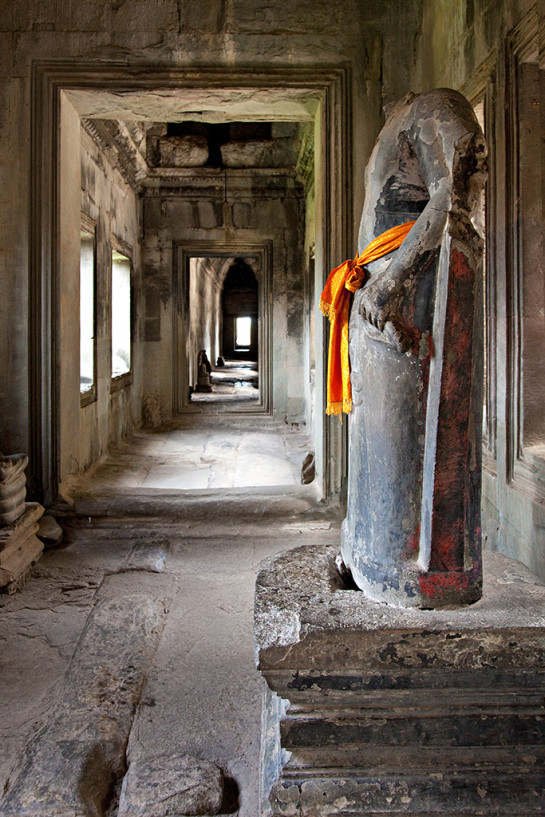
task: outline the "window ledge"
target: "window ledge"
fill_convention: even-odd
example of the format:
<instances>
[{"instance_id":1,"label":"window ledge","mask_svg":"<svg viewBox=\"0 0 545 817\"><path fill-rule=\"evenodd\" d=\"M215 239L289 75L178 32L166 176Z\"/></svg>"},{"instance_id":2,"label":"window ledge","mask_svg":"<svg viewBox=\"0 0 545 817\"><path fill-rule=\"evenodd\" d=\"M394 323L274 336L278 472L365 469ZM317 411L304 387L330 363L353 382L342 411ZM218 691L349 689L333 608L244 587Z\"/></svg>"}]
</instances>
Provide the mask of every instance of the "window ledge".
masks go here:
<instances>
[{"instance_id":1,"label":"window ledge","mask_svg":"<svg viewBox=\"0 0 545 817\"><path fill-rule=\"evenodd\" d=\"M121 390L132 384L132 372L127 373L111 379L110 394Z\"/></svg>"},{"instance_id":2,"label":"window ledge","mask_svg":"<svg viewBox=\"0 0 545 817\"><path fill-rule=\"evenodd\" d=\"M94 387L88 391L81 393L80 391L80 407L83 408L89 405L97 400L96 392L96 388Z\"/></svg>"}]
</instances>

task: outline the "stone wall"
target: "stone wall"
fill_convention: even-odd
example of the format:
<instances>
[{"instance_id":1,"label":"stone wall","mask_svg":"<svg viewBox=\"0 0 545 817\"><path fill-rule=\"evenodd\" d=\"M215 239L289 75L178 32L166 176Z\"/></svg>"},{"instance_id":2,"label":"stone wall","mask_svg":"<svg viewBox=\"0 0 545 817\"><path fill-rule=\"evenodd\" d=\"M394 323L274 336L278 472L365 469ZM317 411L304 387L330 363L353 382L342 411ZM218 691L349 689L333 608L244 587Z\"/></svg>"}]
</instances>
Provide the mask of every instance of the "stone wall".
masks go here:
<instances>
[{"instance_id":1,"label":"stone wall","mask_svg":"<svg viewBox=\"0 0 545 817\"><path fill-rule=\"evenodd\" d=\"M205 258L194 258L190 263L190 334L187 340L189 348L188 355L190 367L189 372L189 385L195 387L197 383L198 375L197 361L199 352L204 349L212 365L215 365L219 352L219 343L221 320L220 312L221 294L221 287L218 273L219 259Z\"/></svg>"},{"instance_id":2,"label":"stone wall","mask_svg":"<svg viewBox=\"0 0 545 817\"><path fill-rule=\"evenodd\" d=\"M142 367L140 345L140 259L137 197L86 132L81 127L79 117L69 101L63 100L61 114L61 164L60 187L61 229L61 273L59 358L61 370L59 402L60 424L60 480L79 473L93 463L126 434L133 424L140 421ZM95 399L80 401L79 316L80 212L96 223L96 378ZM111 264L112 242L116 241L131 257L133 272L133 332L131 376L118 383L113 382L111 376Z\"/></svg>"},{"instance_id":3,"label":"stone wall","mask_svg":"<svg viewBox=\"0 0 545 817\"><path fill-rule=\"evenodd\" d=\"M545 21L543 4L524 0L424 0L418 58L412 80L414 90L448 86L461 90L472 102L484 101L486 134L489 144L489 178L486 196L487 221L486 308L487 338L486 419L483 482L483 528L486 546L520 560L545 579L545 435L543 431L544 382L542 360L545 332L544 270L542 258L544 147L537 134L543 130L543 48L538 31Z\"/></svg>"}]
</instances>

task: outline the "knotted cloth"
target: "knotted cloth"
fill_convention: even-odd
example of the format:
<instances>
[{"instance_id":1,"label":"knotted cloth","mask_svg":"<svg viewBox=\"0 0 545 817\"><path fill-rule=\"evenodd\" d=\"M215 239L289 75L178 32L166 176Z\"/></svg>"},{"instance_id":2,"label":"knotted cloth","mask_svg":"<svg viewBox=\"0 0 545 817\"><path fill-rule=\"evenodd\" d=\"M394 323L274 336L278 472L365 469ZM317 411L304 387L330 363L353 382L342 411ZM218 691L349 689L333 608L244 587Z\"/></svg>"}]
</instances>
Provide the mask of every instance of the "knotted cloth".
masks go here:
<instances>
[{"instance_id":1,"label":"knotted cloth","mask_svg":"<svg viewBox=\"0 0 545 817\"><path fill-rule=\"evenodd\" d=\"M338 415L342 412L349 413L352 407L352 401L348 344L348 332L350 305L350 293L356 292L366 281L368 274L364 266L398 248L415 222L411 221L387 230L372 241L361 254L352 260L348 260L331 271L320 299L320 309L330 322L327 387L327 402L326 413Z\"/></svg>"}]
</instances>

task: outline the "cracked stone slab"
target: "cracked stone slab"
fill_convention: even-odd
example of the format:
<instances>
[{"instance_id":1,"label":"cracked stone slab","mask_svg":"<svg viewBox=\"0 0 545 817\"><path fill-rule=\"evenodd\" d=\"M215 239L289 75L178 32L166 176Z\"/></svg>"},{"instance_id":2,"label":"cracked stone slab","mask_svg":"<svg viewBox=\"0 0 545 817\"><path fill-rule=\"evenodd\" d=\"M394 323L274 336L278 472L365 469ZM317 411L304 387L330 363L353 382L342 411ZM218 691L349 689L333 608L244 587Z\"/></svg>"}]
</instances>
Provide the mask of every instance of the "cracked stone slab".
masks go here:
<instances>
[{"instance_id":1,"label":"cracked stone slab","mask_svg":"<svg viewBox=\"0 0 545 817\"><path fill-rule=\"evenodd\" d=\"M167 817L167 815L215 815L219 811L223 796L223 773L214 763L194 757L188 753L181 755L162 755L151 757L141 757L131 762L123 782L120 799L118 817Z\"/></svg>"},{"instance_id":2,"label":"cracked stone slab","mask_svg":"<svg viewBox=\"0 0 545 817\"><path fill-rule=\"evenodd\" d=\"M103 817L115 783L124 773L126 745L138 700L160 639L173 590L172 577L135 572L107 576L97 592L97 602L87 621L66 674L57 700L47 721L26 748L18 776L0 804L0 817L10 817L23 814L27 817Z\"/></svg>"}]
</instances>

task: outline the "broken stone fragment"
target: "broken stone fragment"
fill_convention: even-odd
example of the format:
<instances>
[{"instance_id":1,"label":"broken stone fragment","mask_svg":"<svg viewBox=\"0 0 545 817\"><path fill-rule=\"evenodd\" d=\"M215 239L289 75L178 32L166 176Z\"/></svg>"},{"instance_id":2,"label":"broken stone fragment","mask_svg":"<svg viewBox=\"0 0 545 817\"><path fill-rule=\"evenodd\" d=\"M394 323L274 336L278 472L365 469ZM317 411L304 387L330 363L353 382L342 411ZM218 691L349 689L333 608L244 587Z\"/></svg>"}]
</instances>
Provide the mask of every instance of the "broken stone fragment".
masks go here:
<instances>
[{"instance_id":1,"label":"broken stone fragment","mask_svg":"<svg viewBox=\"0 0 545 817\"><path fill-rule=\"evenodd\" d=\"M205 164L209 155L208 143L204 136L189 135L181 136L164 137L159 140L159 162L162 167L197 167Z\"/></svg>"},{"instance_id":2,"label":"broken stone fragment","mask_svg":"<svg viewBox=\"0 0 545 817\"><path fill-rule=\"evenodd\" d=\"M26 468L28 464L28 456L21 453L7 456L0 452L0 483L9 483L18 477Z\"/></svg>"},{"instance_id":3,"label":"broken stone fragment","mask_svg":"<svg viewBox=\"0 0 545 817\"><path fill-rule=\"evenodd\" d=\"M213 815L218 813L222 803L224 782L222 771L212 763L184 753L184 755L164 755L132 760L123 782L120 798L118 817L166 817L170 815Z\"/></svg>"},{"instance_id":4,"label":"broken stone fragment","mask_svg":"<svg viewBox=\"0 0 545 817\"><path fill-rule=\"evenodd\" d=\"M63 536L63 531L52 515L44 515L39 523L37 535L38 537L44 544L45 549L51 548L61 543Z\"/></svg>"},{"instance_id":5,"label":"broken stone fragment","mask_svg":"<svg viewBox=\"0 0 545 817\"><path fill-rule=\"evenodd\" d=\"M104 817L116 779L121 779L125 768L125 749L137 704L161 635L172 590L169 580L156 574L143 576L132 573L106 577L96 596L101 599L90 614L67 672L62 687L45 723L26 747L19 772L0 803L0 817Z\"/></svg>"},{"instance_id":6,"label":"broken stone fragment","mask_svg":"<svg viewBox=\"0 0 545 817\"><path fill-rule=\"evenodd\" d=\"M11 525L21 516L25 508L26 490L26 476L24 472L28 464L28 458L26 454L17 454L6 456L0 452L0 525Z\"/></svg>"}]
</instances>

